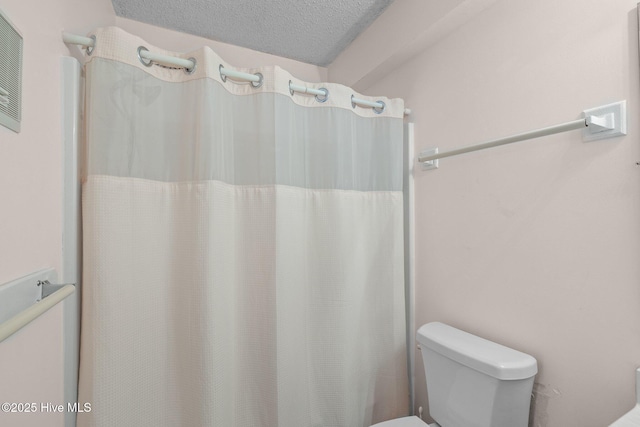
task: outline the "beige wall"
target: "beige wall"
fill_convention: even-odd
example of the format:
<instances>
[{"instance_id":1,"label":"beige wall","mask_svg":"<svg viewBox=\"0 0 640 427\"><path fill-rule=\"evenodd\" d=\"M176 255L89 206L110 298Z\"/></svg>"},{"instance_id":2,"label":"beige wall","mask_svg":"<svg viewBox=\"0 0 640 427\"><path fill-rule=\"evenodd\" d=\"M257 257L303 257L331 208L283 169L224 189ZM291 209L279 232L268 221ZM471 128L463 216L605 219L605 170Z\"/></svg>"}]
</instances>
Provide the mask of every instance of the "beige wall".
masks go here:
<instances>
[{"instance_id":1,"label":"beige wall","mask_svg":"<svg viewBox=\"0 0 640 427\"><path fill-rule=\"evenodd\" d=\"M0 204L2 208L0 226L0 284L43 268L61 266L61 163L62 149L61 145L60 68L60 57L69 54L69 50L61 39L61 32L65 30L80 33L88 32L93 26L112 24L114 15L110 0L97 0L83 1L63 0L36 3L22 0L3 0L0 7L22 34L24 39L22 131L18 134L0 126Z\"/></svg>"},{"instance_id":2,"label":"beige wall","mask_svg":"<svg viewBox=\"0 0 640 427\"><path fill-rule=\"evenodd\" d=\"M576 119L582 110L626 98L629 110L628 136L583 144L579 131L442 160L438 171L416 171L416 325L439 320L534 355L539 362L533 426L606 426L634 405L634 369L640 365L640 186L639 110L638 35L635 0L600 1L568 0L500 0L445 38L397 68L395 72L367 88L364 93L403 97L414 113L417 152L436 145L442 150ZM422 363L417 364L418 404L427 407Z\"/></svg>"},{"instance_id":3,"label":"beige wall","mask_svg":"<svg viewBox=\"0 0 640 427\"><path fill-rule=\"evenodd\" d=\"M0 126L0 284L50 266L61 272L62 222L62 179L61 92L60 57L69 54L69 50L61 41L61 30L68 30L80 33L88 31L94 26L113 23L114 15L110 0L75 1L71 0L44 1L2 0L0 7L22 34L24 39L22 131L18 134ZM63 403L62 334L62 311L60 304L24 329L0 344L0 402ZM0 411L0 425L21 426L62 426L64 416L59 413L42 413L38 407L38 414L6 414Z\"/></svg>"},{"instance_id":4,"label":"beige wall","mask_svg":"<svg viewBox=\"0 0 640 427\"><path fill-rule=\"evenodd\" d=\"M450 33L486 8L497 0L403 0L392 3L362 34L340 53L330 66L330 80L361 90L370 86L405 62Z\"/></svg>"}]
</instances>

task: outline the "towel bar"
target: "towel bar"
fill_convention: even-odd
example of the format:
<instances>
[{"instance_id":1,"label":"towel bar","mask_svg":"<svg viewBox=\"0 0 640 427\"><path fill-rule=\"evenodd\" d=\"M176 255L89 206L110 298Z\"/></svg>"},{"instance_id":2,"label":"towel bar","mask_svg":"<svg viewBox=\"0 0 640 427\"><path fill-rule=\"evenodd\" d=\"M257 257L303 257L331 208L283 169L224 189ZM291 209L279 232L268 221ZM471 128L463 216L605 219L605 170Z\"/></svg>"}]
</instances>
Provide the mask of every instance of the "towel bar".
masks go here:
<instances>
[{"instance_id":1,"label":"towel bar","mask_svg":"<svg viewBox=\"0 0 640 427\"><path fill-rule=\"evenodd\" d=\"M34 283L40 290L40 296L35 303L26 308L0 324L0 343L31 322L70 295L75 291L75 284L53 284L48 280L38 280Z\"/></svg>"}]
</instances>

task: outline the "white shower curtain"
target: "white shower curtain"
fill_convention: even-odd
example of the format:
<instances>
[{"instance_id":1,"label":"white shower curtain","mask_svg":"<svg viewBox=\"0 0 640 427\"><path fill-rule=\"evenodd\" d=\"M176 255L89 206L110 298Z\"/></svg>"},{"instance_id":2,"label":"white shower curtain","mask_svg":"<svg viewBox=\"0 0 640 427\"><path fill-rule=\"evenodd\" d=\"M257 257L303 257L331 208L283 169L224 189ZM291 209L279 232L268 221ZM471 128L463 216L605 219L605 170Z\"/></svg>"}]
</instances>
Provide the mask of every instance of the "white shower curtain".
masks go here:
<instances>
[{"instance_id":1,"label":"white shower curtain","mask_svg":"<svg viewBox=\"0 0 640 427\"><path fill-rule=\"evenodd\" d=\"M402 100L357 96L387 103L383 113L351 105L352 90L336 84L305 84L276 66L240 71L264 74L262 87L221 78L218 66L233 68L207 48L183 55L166 52L114 27L95 31L97 44L86 65L86 168L83 189L84 245L84 278L79 402L91 402L91 412L78 415L79 426L356 427L406 414L408 407L404 313L402 199ZM140 44L155 52L196 59L198 65L192 74L156 65L145 67L135 55ZM329 90L328 101L320 102L312 96L288 92L290 82Z\"/></svg>"}]
</instances>

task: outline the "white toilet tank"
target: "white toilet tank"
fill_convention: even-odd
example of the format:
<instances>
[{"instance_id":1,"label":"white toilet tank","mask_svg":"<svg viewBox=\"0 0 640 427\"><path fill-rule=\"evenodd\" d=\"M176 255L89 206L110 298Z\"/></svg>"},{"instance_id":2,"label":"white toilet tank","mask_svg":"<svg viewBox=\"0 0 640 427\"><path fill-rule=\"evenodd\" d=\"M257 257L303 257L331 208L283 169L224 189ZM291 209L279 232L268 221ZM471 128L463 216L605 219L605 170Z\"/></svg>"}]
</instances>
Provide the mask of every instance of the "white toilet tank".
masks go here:
<instances>
[{"instance_id":1,"label":"white toilet tank","mask_svg":"<svg viewBox=\"0 0 640 427\"><path fill-rule=\"evenodd\" d=\"M438 322L422 325L417 332L417 341L421 347L426 376L430 416L442 427L527 427L533 382L537 371L537 362L532 356L503 346Z\"/></svg>"}]
</instances>

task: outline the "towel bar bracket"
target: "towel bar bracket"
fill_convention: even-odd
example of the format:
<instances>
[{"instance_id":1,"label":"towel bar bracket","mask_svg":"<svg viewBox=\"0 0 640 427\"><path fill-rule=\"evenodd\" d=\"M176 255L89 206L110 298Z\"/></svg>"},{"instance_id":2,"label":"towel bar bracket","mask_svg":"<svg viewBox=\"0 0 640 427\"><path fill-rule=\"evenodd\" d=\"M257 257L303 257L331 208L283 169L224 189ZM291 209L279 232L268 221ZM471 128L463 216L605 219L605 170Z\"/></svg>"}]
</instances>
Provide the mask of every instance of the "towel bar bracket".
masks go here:
<instances>
[{"instance_id":1,"label":"towel bar bracket","mask_svg":"<svg viewBox=\"0 0 640 427\"><path fill-rule=\"evenodd\" d=\"M72 284L57 284L57 275L54 269L45 269L4 284L0 286L0 343L18 331L75 292L76 285Z\"/></svg>"},{"instance_id":2,"label":"towel bar bracket","mask_svg":"<svg viewBox=\"0 0 640 427\"><path fill-rule=\"evenodd\" d=\"M40 301L45 298L67 285L71 285L75 286L75 283L56 284L52 284L49 280L37 280L37 286L41 288L41 297L36 301Z\"/></svg>"}]
</instances>

